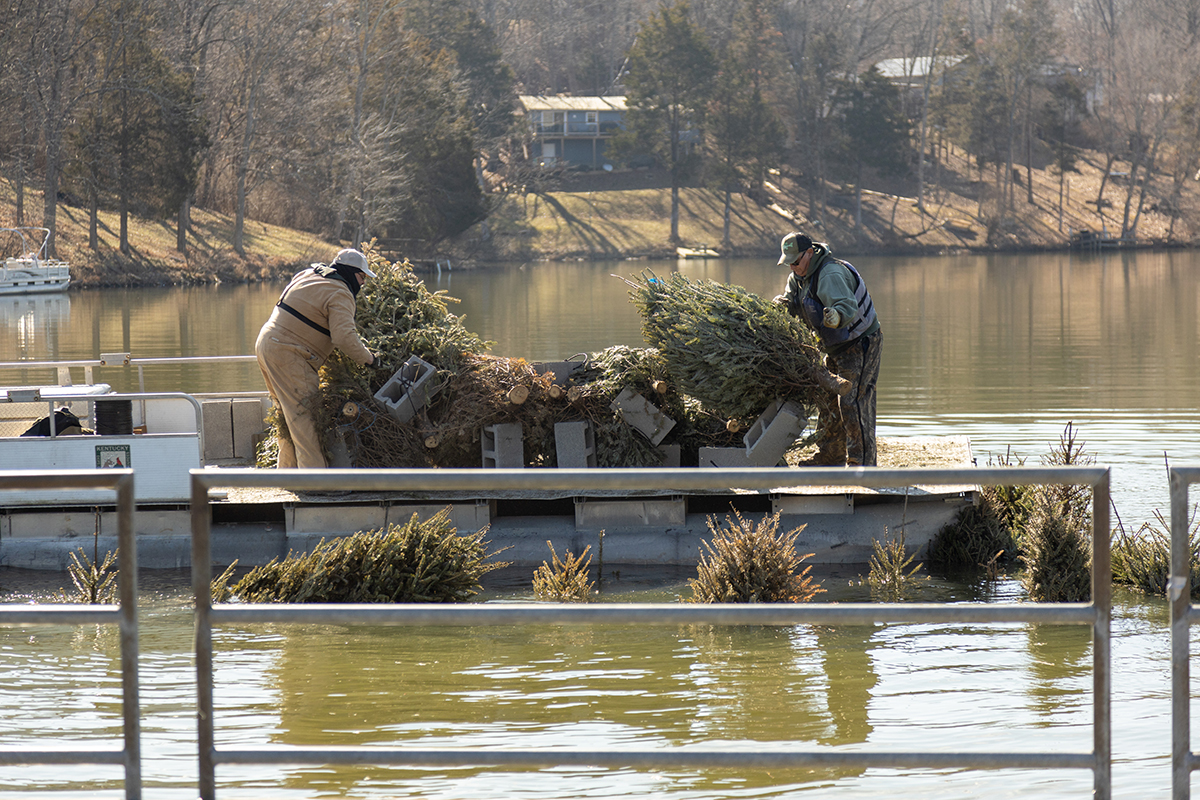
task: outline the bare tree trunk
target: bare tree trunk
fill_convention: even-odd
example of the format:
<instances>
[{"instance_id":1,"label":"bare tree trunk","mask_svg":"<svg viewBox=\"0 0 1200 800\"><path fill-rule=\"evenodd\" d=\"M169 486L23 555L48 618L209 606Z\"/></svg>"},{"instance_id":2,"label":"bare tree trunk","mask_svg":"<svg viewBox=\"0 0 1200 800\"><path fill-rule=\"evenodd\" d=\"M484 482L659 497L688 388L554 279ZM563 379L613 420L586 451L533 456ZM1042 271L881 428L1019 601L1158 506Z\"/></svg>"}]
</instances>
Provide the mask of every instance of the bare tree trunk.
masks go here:
<instances>
[{"instance_id":1,"label":"bare tree trunk","mask_svg":"<svg viewBox=\"0 0 1200 800\"><path fill-rule=\"evenodd\" d=\"M722 247L728 249L732 246L731 235L731 200L732 192L729 186L726 185L724 196L723 230Z\"/></svg>"},{"instance_id":2,"label":"bare tree trunk","mask_svg":"<svg viewBox=\"0 0 1200 800\"><path fill-rule=\"evenodd\" d=\"M1026 139L1026 151L1027 163L1026 167L1027 201L1030 205L1034 204L1032 173L1033 150L1032 121L1032 81L1028 81L1027 86L1026 119L1025 129Z\"/></svg>"},{"instance_id":3,"label":"bare tree trunk","mask_svg":"<svg viewBox=\"0 0 1200 800\"><path fill-rule=\"evenodd\" d=\"M177 219L177 228L176 247L177 251L183 254L187 255L187 236L190 226L190 199L185 199L182 203L179 209Z\"/></svg>"},{"instance_id":4,"label":"bare tree trunk","mask_svg":"<svg viewBox=\"0 0 1200 800\"><path fill-rule=\"evenodd\" d=\"M1061 234L1063 227L1064 199L1065 174L1065 170L1060 170L1058 205L1058 230Z\"/></svg>"},{"instance_id":5,"label":"bare tree trunk","mask_svg":"<svg viewBox=\"0 0 1200 800\"><path fill-rule=\"evenodd\" d=\"M15 224L23 227L25 214L24 207L26 182L27 144L29 137L28 110L29 102L23 91L19 107L19 115L21 122L15 166Z\"/></svg>"},{"instance_id":6,"label":"bare tree trunk","mask_svg":"<svg viewBox=\"0 0 1200 800\"><path fill-rule=\"evenodd\" d=\"M677 175L672 174L671 199L670 239L670 243L678 245L681 241L679 235L679 183Z\"/></svg>"},{"instance_id":7,"label":"bare tree trunk","mask_svg":"<svg viewBox=\"0 0 1200 800\"><path fill-rule=\"evenodd\" d=\"M930 61L922 85L921 112L919 131L919 156L917 166L917 201L918 213L923 216L926 212L924 201L925 191L925 156L928 140L928 124L930 95L939 55L939 45L938 34L942 15L941 0L933 0L928 24L930 31L928 54Z\"/></svg>"},{"instance_id":8,"label":"bare tree trunk","mask_svg":"<svg viewBox=\"0 0 1200 800\"><path fill-rule=\"evenodd\" d=\"M861 233L862 229L862 198L863 166L860 160L857 169L855 191L855 226L856 232Z\"/></svg>"},{"instance_id":9,"label":"bare tree trunk","mask_svg":"<svg viewBox=\"0 0 1200 800\"><path fill-rule=\"evenodd\" d=\"M98 188L93 181L89 191L89 225L88 246L91 251L98 251Z\"/></svg>"},{"instance_id":10,"label":"bare tree trunk","mask_svg":"<svg viewBox=\"0 0 1200 800\"><path fill-rule=\"evenodd\" d=\"M46 162L44 170L43 191L43 215L42 226L48 229L46 252L47 257L57 257L56 244L56 220L59 179L59 167L61 155L61 123L49 122L45 125L46 139Z\"/></svg>"},{"instance_id":11,"label":"bare tree trunk","mask_svg":"<svg viewBox=\"0 0 1200 800\"><path fill-rule=\"evenodd\" d=\"M1097 212L1102 214L1104 198L1104 194L1110 173L1117 157L1115 153L1106 153L1105 167L1102 172L1101 179L1097 194L1096 200Z\"/></svg>"},{"instance_id":12,"label":"bare tree trunk","mask_svg":"<svg viewBox=\"0 0 1200 800\"><path fill-rule=\"evenodd\" d=\"M245 257L244 228L247 198L247 178L254 132L256 87L251 87L247 104L241 149L236 176L236 208L232 247L238 255Z\"/></svg>"}]
</instances>

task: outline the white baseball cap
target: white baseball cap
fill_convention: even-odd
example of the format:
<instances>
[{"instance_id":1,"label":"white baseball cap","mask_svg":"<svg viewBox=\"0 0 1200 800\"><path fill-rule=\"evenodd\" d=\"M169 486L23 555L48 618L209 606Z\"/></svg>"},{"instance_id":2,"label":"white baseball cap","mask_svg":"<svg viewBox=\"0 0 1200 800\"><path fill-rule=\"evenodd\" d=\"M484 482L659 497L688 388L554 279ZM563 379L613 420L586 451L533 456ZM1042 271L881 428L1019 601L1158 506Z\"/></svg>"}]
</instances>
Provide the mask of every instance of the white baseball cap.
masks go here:
<instances>
[{"instance_id":1,"label":"white baseball cap","mask_svg":"<svg viewBox=\"0 0 1200 800\"><path fill-rule=\"evenodd\" d=\"M347 266L360 270L369 277L376 278L376 274L369 268L366 256L358 250L350 248L346 248L339 251L332 263Z\"/></svg>"}]
</instances>

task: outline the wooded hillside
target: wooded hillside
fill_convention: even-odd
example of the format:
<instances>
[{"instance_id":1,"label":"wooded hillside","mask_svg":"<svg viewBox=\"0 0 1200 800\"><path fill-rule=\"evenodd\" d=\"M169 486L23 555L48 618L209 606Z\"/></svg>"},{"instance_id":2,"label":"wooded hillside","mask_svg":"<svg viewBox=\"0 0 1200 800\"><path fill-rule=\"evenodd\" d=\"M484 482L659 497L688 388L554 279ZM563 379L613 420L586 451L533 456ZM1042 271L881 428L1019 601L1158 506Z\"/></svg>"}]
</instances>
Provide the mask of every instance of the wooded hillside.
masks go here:
<instances>
[{"instance_id":1,"label":"wooded hillside","mask_svg":"<svg viewBox=\"0 0 1200 800\"><path fill-rule=\"evenodd\" d=\"M861 248L1062 246L1084 228L1128 241L1191 244L1195 233L1194 185L1200 162L1200 17L1195 0L1071 3L1061 0L871 0L849 5L828 0L699 0L663 5L654 0L265 0L236 4L204 0L5 0L0 50L0 177L14 203L4 222L59 228L61 207L82 220L92 260L107 258L104 225L113 230L116 259L138 259L131 218L161 219L185 261L198 250L247 256L247 221L294 228L330 243L381 237L414 256L522 257L575 252L575 244L510 248L514 200L572 191L568 182L535 166L515 98L520 93L626 94L630 112L613 154L654 153L660 190L670 190L665 229L645 228L648 252L701 242L742 252L773 224L806 226L828 239ZM199 241L193 208L228 217L228 242ZM694 207L711 209L700 234L679 218L682 190ZM738 230L735 206L755 205L753 235Z\"/></svg>"}]
</instances>

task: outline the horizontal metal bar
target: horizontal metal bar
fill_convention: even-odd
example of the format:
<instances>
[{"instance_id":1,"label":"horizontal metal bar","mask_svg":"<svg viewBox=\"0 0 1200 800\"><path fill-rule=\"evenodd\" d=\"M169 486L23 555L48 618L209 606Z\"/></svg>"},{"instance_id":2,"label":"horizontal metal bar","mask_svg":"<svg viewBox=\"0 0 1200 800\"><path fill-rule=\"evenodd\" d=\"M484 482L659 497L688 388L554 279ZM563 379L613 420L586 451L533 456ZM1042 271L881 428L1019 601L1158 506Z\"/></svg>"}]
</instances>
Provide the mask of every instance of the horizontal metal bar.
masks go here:
<instances>
[{"instance_id":1,"label":"horizontal metal bar","mask_svg":"<svg viewBox=\"0 0 1200 800\"><path fill-rule=\"evenodd\" d=\"M108 764L121 765L125 763L126 754L124 750L19 750L0 748L0 766L44 764Z\"/></svg>"},{"instance_id":2,"label":"horizontal metal bar","mask_svg":"<svg viewBox=\"0 0 1200 800\"><path fill-rule=\"evenodd\" d=\"M1200 483L1200 467L1172 467L1171 472L1187 484Z\"/></svg>"},{"instance_id":3,"label":"horizontal metal bar","mask_svg":"<svg viewBox=\"0 0 1200 800\"><path fill-rule=\"evenodd\" d=\"M217 749L214 754L216 764L290 764L351 765L374 764L423 766L526 766L586 765L612 767L665 768L712 768L717 767L776 768L849 767L876 768L959 769L976 768L1046 768L1093 769L1096 760L1092 754L1060 753L924 753L917 752L755 751L704 750L676 748L638 751L584 751L560 749L516 750L428 750L364 747L327 747L323 748L268 746L260 748Z\"/></svg>"},{"instance_id":4,"label":"horizontal metal bar","mask_svg":"<svg viewBox=\"0 0 1200 800\"><path fill-rule=\"evenodd\" d=\"M600 490L727 490L734 488L767 490L811 486L903 487L913 485L963 485L1097 484L1108 476L1107 467L926 468L887 469L871 468L847 468L629 469L375 469L267 470L248 468L191 471L192 478L205 487L279 487L302 490L341 489L372 491L448 491L573 490L583 493Z\"/></svg>"},{"instance_id":5,"label":"horizontal metal bar","mask_svg":"<svg viewBox=\"0 0 1200 800\"><path fill-rule=\"evenodd\" d=\"M133 469L110 469L89 469L49 471L41 470L5 470L0 473L0 490L25 490L61 488L70 489L116 489L122 478L129 478L133 476Z\"/></svg>"},{"instance_id":6,"label":"horizontal metal bar","mask_svg":"<svg viewBox=\"0 0 1200 800\"><path fill-rule=\"evenodd\" d=\"M111 368L142 365L158 365L188 363L224 363L239 362L252 363L256 362L256 355L240 356L171 357L141 358L130 358L128 364L107 364L100 359L48 361L34 361L0 362L0 369L51 369L61 367L96 367Z\"/></svg>"},{"instance_id":7,"label":"horizontal metal bar","mask_svg":"<svg viewBox=\"0 0 1200 800\"><path fill-rule=\"evenodd\" d=\"M120 605L55 604L51 605L5 605L0 605L0 625L10 626L32 624L116 624L120 622L121 616Z\"/></svg>"},{"instance_id":8,"label":"horizontal metal bar","mask_svg":"<svg viewBox=\"0 0 1200 800\"><path fill-rule=\"evenodd\" d=\"M790 604L505 604L450 605L414 604L258 604L252 605L222 604L211 607L212 624L278 623L427 626L476 626L562 624L627 624L669 626L704 624L724 625L869 624L884 623L1014 623L1091 625L1097 618L1097 609L1089 604Z\"/></svg>"}]
</instances>

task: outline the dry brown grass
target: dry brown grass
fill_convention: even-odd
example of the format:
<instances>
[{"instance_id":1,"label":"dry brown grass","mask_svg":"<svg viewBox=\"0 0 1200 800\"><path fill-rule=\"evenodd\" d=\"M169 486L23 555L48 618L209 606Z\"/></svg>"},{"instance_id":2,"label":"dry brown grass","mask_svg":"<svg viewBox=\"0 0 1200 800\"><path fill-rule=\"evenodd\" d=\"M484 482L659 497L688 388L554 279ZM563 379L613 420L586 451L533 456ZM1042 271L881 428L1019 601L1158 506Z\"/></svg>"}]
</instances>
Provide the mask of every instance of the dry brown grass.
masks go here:
<instances>
[{"instance_id":1,"label":"dry brown grass","mask_svg":"<svg viewBox=\"0 0 1200 800\"><path fill-rule=\"evenodd\" d=\"M179 285L221 282L250 282L287 277L301 264L329 259L336 247L309 233L247 220L244 226L245 258L232 251L233 218L194 208L187 255L177 252L175 221L129 216L130 257L119 253L119 214L103 210L98 213L98 248L94 251L88 248L89 215L86 209L60 204L57 213L56 247L58 256L70 263L73 282L80 286ZM16 226L14 189L8 182L0 181L0 227ZM26 189L24 226L40 226L42 217L42 193Z\"/></svg>"},{"instance_id":2,"label":"dry brown grass","mask_svg":"<svg viewBox=\"0 0 1200 800\"><path fill-rule=\"evenodd\" d=\"M770 177L763 204L743 194L732 195L731 247L722 249L724 194L704 187L681 190L680 235L683 245L710 245L731 256L771 257L782 234L798 226L833 244L839 253L921 253L1065 248L1078 230L1120 232L1129 185L1121 179L1107 181L1103 206L1096 203L1105 161L1099 152L1083 151L1076 172L1069 173L1060 220L1058 175L1048 167L1032 169L1032 203L1026 193L1026 170L1022 167L1012 206L1001 215L993 170L981 176L961 149L943 149L941 161L929 170L924 213L917 208L915 177L872 185L863 195L863 226L856 226L852 186L825 185L823 206L810 195L809 178L786 165ZM670 192L661 176L652 171L572 176L557 188L549 185L539 192L496 194L486 242L479 226L443 245L442 254L452 256L457 266L474 262L585 258L674 258L674 245L670 241ZM195 208L188 256L175 251L174 221L130 218L131 257L118 254L118 214L101 211L98 250L89 250L86 209L59 205L59 255L71 263L76 283L81 286L182 284L253 281L286 277L299 265L328 258L337 245L309 233L247 220L245 227L246 258L231 249L233 218ZM1190 246L1200 230L1200 184L1187 180L1173 216L1166 211L1172 187L1168 175L1153 176L1147 202L1137 225L1138 244ZM0 180L0 227L16 224L12 184ZM25 225L40 225L42 204L40 191L26 190ZM1116 162L1111 171L1128 172L1128 163Z\"/></svg>"},{"instance_id":3,"label":"dry brown grass","mask_svg":"<svg viewBox=\"0 0 1200 800\"><path fill-rule=\"evenodd\" d=\"M768 180L766 204L756 203L743 194L734 195L731 255L768 257L776 253L780 235L798 226L833 244L840 253L887 252L949 252L979 250L1062 249L1081 230L1120 234L1126 196L1131 187L1121 179L1107 181L1102 206L1096 205L1104 170L1103 155L1084 150L1075 171L1065 177L1061 218L1059 210L1059 177L1052 168L1032 169L1032 203L1026 188L1027 170L1020 168L1020 183L1014 187L1012 206L1001 214L993 169L981 176L963 150L952 147L943 150L941 163L928 172L924 213L917 207L915 176L871 186L863 195L863 226L855 224L853 186L827 184L824 206L809 194L809 178L785 166ZM502 195L490 223L493 240L481 244L477 229L465 234L456 245L461 256L488 259L674 257L669 238L670 193L661 181L644 181L655 188L615 188L614 175L582 175L538 193ZM1200 227L1200 190L1194 180L1184 186L1175 219L1164 211L1171 188L1169 176L1155 175L1136 230L1139 245L1190 245ZM681 191L680 234L684 244L720 246L723 230L723 196L710 189L688 188ZM1128 172L1129 164L1117 161L1111 171Z\"/></svg>"}]
</instances>

